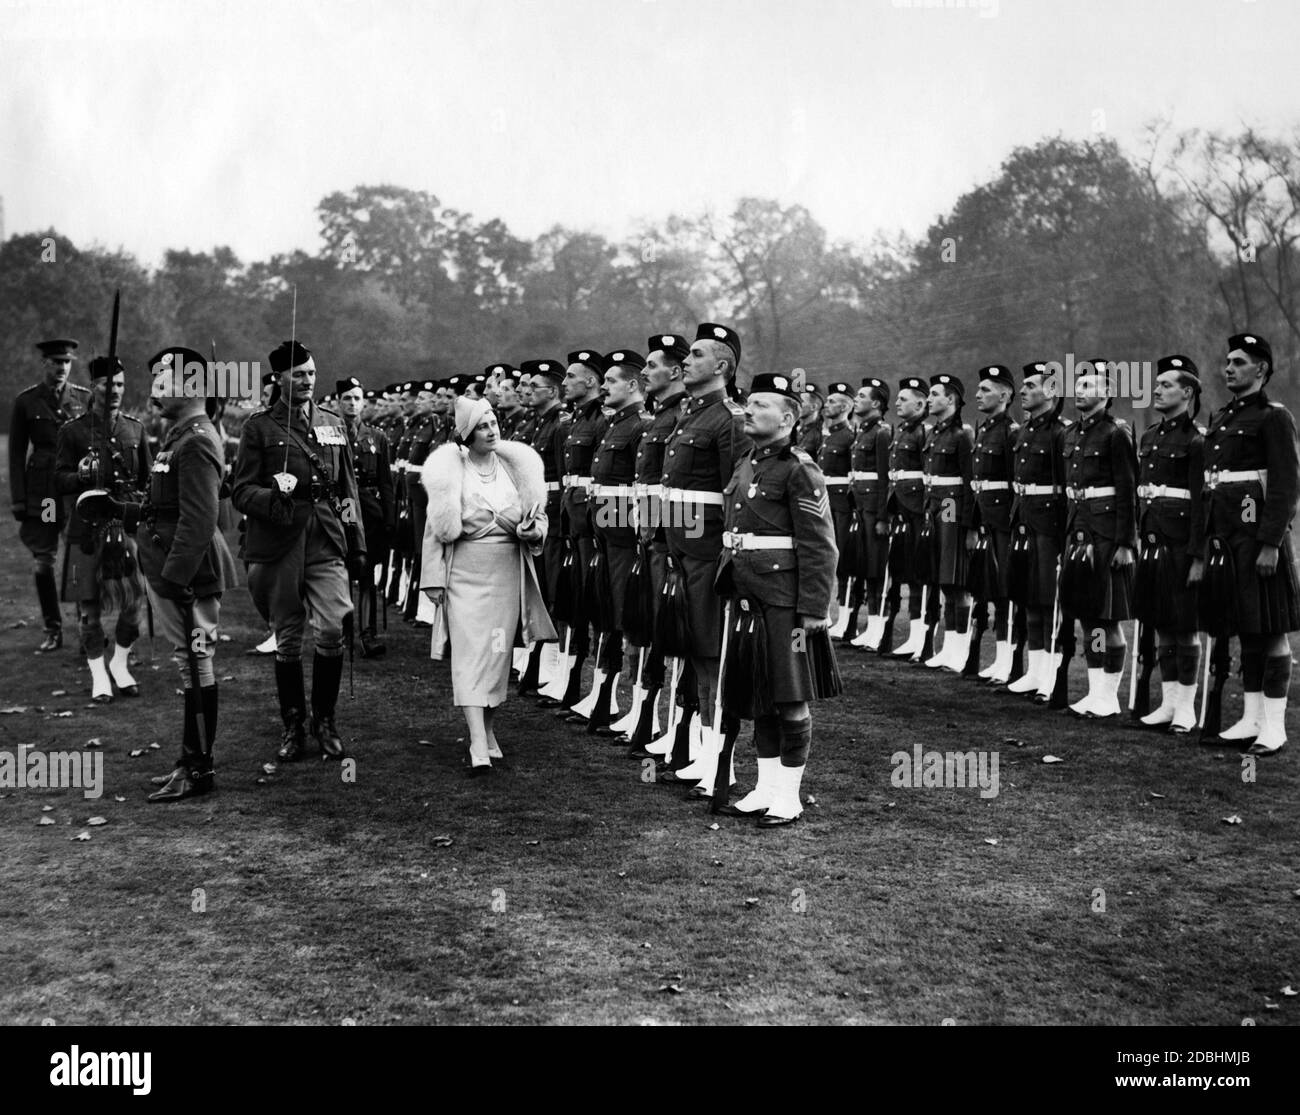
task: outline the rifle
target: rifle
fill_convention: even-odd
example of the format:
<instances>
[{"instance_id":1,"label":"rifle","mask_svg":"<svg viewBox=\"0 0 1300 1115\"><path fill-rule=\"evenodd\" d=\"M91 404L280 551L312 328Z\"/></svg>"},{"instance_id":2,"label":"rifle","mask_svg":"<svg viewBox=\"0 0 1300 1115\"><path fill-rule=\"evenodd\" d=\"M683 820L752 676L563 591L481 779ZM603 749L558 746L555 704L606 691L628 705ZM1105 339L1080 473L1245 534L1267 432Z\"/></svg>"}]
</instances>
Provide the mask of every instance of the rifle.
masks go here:
<instances>
[{"instance_id":1,"label":"rifle","mask_svg":"<svg viewBox=\"0 0 1300 1115\"><path fill-rule=\"evenodd\" d=\"M972 616L974 624L974 629L967 658L961 670L962 676L977 676L979 671L979 661L982 639L988 628L988 602L982 602L977 605L978 613ZM973 621L968 620L968 625Z\"/></svg>"},{"instance_id":2,"label":"rifle","mask_svg":"<svg viewBox=\"0 0 1300 1115\"><path fill-rule=\"evenodd\" d=\"M1057 558L1055 598L1053 612L1053 625L1050 651L1054 655L1060 645L1062 657L1048 702L1048 707L1056 710L1068 706L1068 671L1075 650L1074 635L1074 616L1068 617L1068 634L1062 643L1061 632L1067 621L1060 598L1064 561L1064 556Z\"/></svg>"},{"instance_id":3,"label":"rifle","mask_svg":"<svg viewBox=\"0 0 1300 1115\"><path fill-rule=\"evenodd\" d=\"M349 589L353 607L351 612L344 619L344 633L347 643L349 666L349 700L355 700L353 673L354 669L355 645L355 622L358 604L358 583L349 577Z\"/></svg>"},{"instance_id":4,"label":"rifle","mask_svg":"<svg viewBox=\"0 0 1300 1115\"><path fill-rule=\"evenodd\" d=\"M1216 741L1222 726L1222 693L1231 669L1231 641L1229 636L1210 637L1210 646L1207 656L1205 691L1203 697L1202 712L1198 742L1213 745ZM1209 679L1212 674L1214 680L1212 686Z\"/></svg>"},{"instance_id":5,"label":"rifle","mask_svg":"<svg viewBox=\"0 0 1300 1115\"><path fill-rule=\"evenodd\" d=\"M193 643L196 631L192 601L180 605L183 619L186 625L186 656L193 696L192 709L201 752L206 760L211 756L203 715L197 656Z\"/></svg>"},{"instance_id":6,"label":"rifle","mask_svg":"<svg viewBox=\"0 0 1300 1115\"><path fill-rule=\"evenodd\" d=\"M715 771L713 793L709 811L714 814L718 813L728 804L730 793L731 764L738 732L723 733L722 723L723 687L732 614L732 602L727 600L724 612L722 637L714 712L714 733L722 742Z\"/></svg>"},{"instance_id":7,"label":"rifle","mask_svg":"<svg viewBox=\"0 0 1300 1115\"><path fill-rule=\"evenodd\" d=\"M1130 681L1130 693L1129 702L1131 719L1137 720L1149 713L1151 706L1151 679L1156 665L1158 652L1154 624L1142 624L1136 620L1135 641L1139 659L1133 663L1133 671ZM1141 667L1139 677L1139 660Z\"/></svg>"}]
</instances>

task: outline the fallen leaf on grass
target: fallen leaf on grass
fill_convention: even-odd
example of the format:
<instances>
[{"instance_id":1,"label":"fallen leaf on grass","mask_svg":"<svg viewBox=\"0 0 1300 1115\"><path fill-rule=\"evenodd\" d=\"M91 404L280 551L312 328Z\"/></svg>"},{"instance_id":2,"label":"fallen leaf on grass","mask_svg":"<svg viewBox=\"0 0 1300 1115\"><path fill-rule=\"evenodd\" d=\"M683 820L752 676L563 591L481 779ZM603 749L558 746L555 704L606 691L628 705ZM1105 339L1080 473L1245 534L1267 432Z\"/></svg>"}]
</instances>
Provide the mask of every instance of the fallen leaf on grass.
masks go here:
<instances>
[{"instance_id":1,"label":"fallen leaf on grass","mask_svg":"<svg viewBox=\"0 0 1300 1115\"><path fill-rule=\"evenodd\" d=\"M86 741L85 746L87 748L94 749L103 747L102 740L100 737L95 737Z\"/></svg>"},{"instance_id":2,"label":"fallen leaf on grass","mask_svg":"<svg viewBox=\"0 0 1300 1115\"><path fill-rule=\"evenodd\" d=\"M617 877L622 878L626 878L627 873L628 872L624 871L617 872Z\"/></svg>"},{"instance_id":3,"label":"fallen leaf on grass","mask_svg":"<svg viewBox=\"0 0 1300 1115\"><path fill-rule=\"evenodd\" d=\"M272 762L263 763L262 769L265 774L270 775L277 772L278 768L277 764Z\"/></svg>"},{"instance_id":4,"label":"fallen leaf on grass","mask_svg":"<svg viewBox=\"0 0 1300 1115\"><path fill-rule=\"evenodd\" d=\"M1243 823L1242 818L1236 814L1222 818L1222 821L1227 824L1238 825Z\"/></svg>"},{"instance_id":5,"label":"fallen leaf on grass","mask_svg":"<svg viewBox=\"0 0 1300 1115\"><path fill-rule=\"evenodd\" d=\"M139 757L145 754L144 749L134 749L129 752L129 757L134 758Z\"/></svg>"},{"instance_id":6,"label":"fallen leaf on grass","mask_svg":"<svg viewBox=\"0 0 1300 1115\"><path fill-rule=\"evenodd\" d=\"M1280 1009L1280 1004L1265 997L1264 1002L1264 1007L1268 1010L1276 1010Z\"/></svg>"},{"instance_id":7,"label":"fallen leaf on grass","mask_svg":"<svg viewBox=\"0 0 1300 1115\"><path fill-rule=\"evenodd\" d=\"M450 835L442 834L433 837L431 843L436 847L450 847L454 843L453 839Z\"/></svg>"},{"instance_id":8,"label":"fallen leaf on grass","mask_svg":"<svg viewBox=\"0 0 1300 1115\"><path fill-rule=\"evenodd\" d=\"M1167 796L1153 791L1148 791L1149 796L1154 799L1163 799Z\"/></svg>"},{"instance_id":9,"label":"fallen leaf on grass","mask_svg":"<svg viewBox=\"0 0 1300 1115\"><path fill-rule=\"evenodd\" d=\"M744 904L747 906L754 906L759 903L759 899L755 897L748 897L744 899Z\"/></svg>"},{"instance_id":10,"label":"fallen leaf on grass","mask_svg":"<svg viewBox=\"0 0 1300 1115\"><path fill-rule=\"evenodd\" d=\"M5 715L20 714L26 712L29 706L10 706L12 707L0 708L0 715Z\"/></svg>"},{"instance_id":11,"label":"fallen leaf on grass","mask_svg":"<svg viewBox=\"0 0 1300 1115\"><path fill-rule=\"evenodd\" d=\"M526 840L522 842L526 846L536 846L540 844L540 840Z\"/></svg>"},{"instance_id":12,"label":"fallen leaf on grass","mask_svg":"<svg viewBox=\"0 0 1300 1115\"><path fill-rule=\"evenodd\" d=\"M231 642L231 636L224 634L220 634L218 637L218 641L223 642Z\"/></svg>"},{"instance_id":13,"label":"fallen leaf on grass","mask_svg":"<svg viewBox=\"0 0 1300 1115\"><path fill-rule=\"evenodd\" d=\"M421 739L417 741L417 745L422 746L429 747L433 747L434 745L433 741L425 739Z\"/></svg>"},{"instance_id":14,"label":"fallen leaf on grass","mask_svg":"<svg viewBox=\"0 0 1300 1115\"><path fill-rule=\"evenodd\" d=\"M658 987L658 992L665 992L673 994L681 994L683 990L679 984L665 984Z\"/></svg>"},{"instance_id":15,"label":"fallen leaf on grass","mask_svg":"<svg viewBox=\"0 0 1300 1115\"><path fill-rule=\"evenodd\" d=\"M49 804L42 806L42 812L49 812L53 811L54 807Z\"/></svg>"},{"instance_id":16,"label":"fallen leaf on grass","mask_svg":"<svg viewBox=\"0 0 1300 1115\"><path fill-rule=\"evenodd\" d=\"M11 629L15 629L27 627L28 625L27 621L23 620L19 620L9 625Z\"/></svg>"},{"instance_id":17,"label":"fallen leaf on grass","mask_svg":"<svg viewBox=\"0 0 1300 1115\"><path fill-rule=\"evenodd\" d=\"M43 816L38 820L38 825L53 825L56 823L53 818L47 816Z\"/></svg>"},{"instance_id":18,"label":"fallen leaf on grass","mask_svg":"<svg viewBox=\"0 0 1300 1115\"><path fill-rule=\"evenodd\" d=\"M715 822L709 826L709 831L716 831L720 828L719 824Z\"/></svg>"},{"instance_id":19,"label":"fallen leaf on grass","mask_svg":"<svg viewBox=\"0 0 1300 1115\"><path fill-rule=\"evenodd\" d=\"M1050 764L1063 762L1064 760L1053 755L1045 755L1041 761L1045 764Z\"/></svg>"},{"instance_id":20,"label":"fallen leaf on grass","mask_svg":"<svg viewBox=\"0 0 1300 1115\"><path fill-rule=\"evenodd\" d=\"M60 697L68 695L66 690L62 689L57 689L59 690L52 691L50 695L54 697Z\"/></svg>"},{"instance_id":21,"label":"fallen leaf on grass","mask_svg":"<svg viewBox=\"0 0 1300 1115\"><path fill-rule=\"evenodd\" d=\"M151 742L148 746L149 750L161 750L161 745L155 741L156 742Z\"/></svg>"},{"instance_id":22,"label":"fallen leaf on grass","mask_svg":"<svg viewBox=\"0 0 1300 1115\"><path fill-rule=\"evenodd\" d=\"M126 798L121 795L115 795L114 800L119 803L125 802Z\"/></svg>"},{"instance_id":23,"label":"fallen leaf on grass","mask_svg":"<svg viewBox=\"0 0 1300 1115\"><path fill-rule=\"evenodd\" d=\"M52 715L57 718L70 718L75 714L70 710L66 710L53 713ZM94 706L86 706L90 708Z\"/></svg>"},{"instance_id":24,"label":"fallen leaf on grass","mask_svg":"<svg viewBox=\"0 0 1300 1115\"><path fill-rule=\"evenodd\" d=\"M805 798L806 804L815 806L818 803L814 795L810 795Z\"/></svg>"},{"instance_id":25,"label":"fallen leaf on grass","mask_svg":"<svg viewBox=\"0 0 1300 1115\"><path fill-rule=\"evenodd\" d=\"M101 826L108 823L107 819L101 816L90 817L86 822L88 826Z\"/></svg>"},{"instance_id":26,"label":"fallen leaf on grass","mask_svg":"<svg viewBox=\"0 0 1300 1115\"><path fill-rule=\"evenodd\" d=\"M91 834L87 831L83 831L69 838L69 840L74 842L79 841L91 841Z\"/></svg>"},{"instance_id":27,"label":"fallen leaf on grass","mask_svg":"<svg viewBox=\"0 0 1300 1115\"><path fill-rule=\"evenodd\" d=\"M985 838L984 843L992 846L996 846L999 844L999 840L996 838Z\"/></svg>"},{"instance_id":28,"label":"fallen leaf on grass","mask_svg":"<svg viewBox=\"0 0 1300 1115\"><path fill-rule=\"evenodd\" d=\"M1300 992L1288 985L1281 989L1281 994L1288 997L1300 995Z\"/></svg>"},{"instance_id":29,"label":"fallen leaf on grass","mask_svg":"<svg viewBox=\"0 0 1300 1115\"><path fill-rule=\"evenodd\" d=\"M1003 738L1003 744L1019 747L1023 747L1027 745L1025 740L1012 737Z\"/></svg>"},{"instance_id":30,"label":"fallen leaf on grass","mask_svg":"<svg viewBox=\"0 0 1300 1115\"><path fill-rule=\"evenodd\" d=\"M225 675L220 678L220 682L231 682L235 681L235 675Z\"/></svg>"},{"instance_id":31,"label":"fallen leaf on grass","mask_svg":"<svg viewBox=\"0 0 1300 1115\"><path fill-rule=\"evenodd\" d=\"M266 784L268 783L268 779L264 777L260 777L256 779L256 783L260 785Z\"/></svg>"}]
</instances>

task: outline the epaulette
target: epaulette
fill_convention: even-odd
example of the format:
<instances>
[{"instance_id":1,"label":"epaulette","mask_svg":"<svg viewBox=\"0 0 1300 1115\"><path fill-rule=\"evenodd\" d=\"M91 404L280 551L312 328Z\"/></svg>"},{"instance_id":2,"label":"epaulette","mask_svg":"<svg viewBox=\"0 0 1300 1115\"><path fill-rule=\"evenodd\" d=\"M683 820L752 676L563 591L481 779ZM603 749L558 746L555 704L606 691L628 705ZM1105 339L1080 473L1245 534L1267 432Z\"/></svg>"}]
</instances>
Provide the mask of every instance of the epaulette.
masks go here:
<instances>
[{"instance_id":1,"label":"epaulette","mask_svg":"<svg viewBox=\"0 0 1300 1115\"><path fill-rule=\"evenodd\" d=\"M144 425L143 421L130 413L123 411L119 411L119 417L128 419L130 421L142 426Z\"/></svg>"},{"instance_id":2,"label":"epaulette","mask_svg":"<svg viewBox=\"0 0 1300 1115\"><path fill-rule=\"evenodd\" d=\"M1059 421L1062 423L1063 427L1067 428L1071 427L1075 423L1071 419L1063 417L1059 417Z\"/></svg>"},{"instance_id":3,"label":"epaulette","mask_svg":"<svg viewBox=\"0 0 1300 1115\"><path fill-rule=\"evenodd\" d=\"M743 417L745 413L744 408L735 401L729 397L724 397L723 401L725 406L730 410L733 415Z\"/></svg>"},{"instance_id":4,"label":"epaulette","mask_svg":"<svg viewBox=\"0 0 1300 1115\"><path fill-rule=\"evenodd\" d=\"M798 460L805 465L815 465L815 461L805 450L798 446L792 444L789 448L791 456Z\"/></svg>"},{"instance_id":5,"label":"epaulette","mask_svg":"<svg viewBox=\"0 0 1300 1115\"><path fill-rule=\"evenodd\" d=\"M963 431L973 434L974 430L970 423L963 422L962 427Z\"/></svg>"},{"instance_id":6,"label":"epaulette","mask_svg":"<svg viewBox=\"0 0 1300 1115\"><path fill-rule=\"evenodd\" d=\"M320 403L316 403L316 409L334 416L335 417L341 417L341 413L335 410L330 406Z\"/></svg>"},{"instance_id":7,"label":"epaulette","mask_svg":"<svg viewBox=\"0 0 1300 1115\"><path fill-rule=\"evenodd\" d=\"M1196 431L1203 437L1207 434L1207 428L1197 423L1193 422L1193 426Z\"/></svg>"},{"instance_id":8,"label":"epaulette","mask_svg":"<svg viewBox=\"0 0 1300 1115\"><path fill-rule=\"evenodd\" d=\"M1281 402L1270 400L1267 405L1272 408L1283 409L1288 409Z\"/></svg>"}]
</instances>

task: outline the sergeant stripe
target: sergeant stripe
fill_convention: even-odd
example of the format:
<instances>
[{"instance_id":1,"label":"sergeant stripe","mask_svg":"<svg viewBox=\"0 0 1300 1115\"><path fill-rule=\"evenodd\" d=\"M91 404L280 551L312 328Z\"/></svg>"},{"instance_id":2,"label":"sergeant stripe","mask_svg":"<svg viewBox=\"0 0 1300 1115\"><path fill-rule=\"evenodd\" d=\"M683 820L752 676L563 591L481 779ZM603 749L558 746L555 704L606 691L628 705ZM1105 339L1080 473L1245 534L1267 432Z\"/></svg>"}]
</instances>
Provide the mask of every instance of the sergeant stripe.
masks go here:
<instances>
[{"instance_id":1,"label":"sergeant stripe","mask_svg":"<svg viewBox=\"0 0 1300 1115\"><path fill-rule=\"evenodd\" d=\"M800 497L797 501L800 508L811 515L825 518L830 516L830 505L827 497L824 493L817 499L805 497Z\"/></svg>"}]
</instances>

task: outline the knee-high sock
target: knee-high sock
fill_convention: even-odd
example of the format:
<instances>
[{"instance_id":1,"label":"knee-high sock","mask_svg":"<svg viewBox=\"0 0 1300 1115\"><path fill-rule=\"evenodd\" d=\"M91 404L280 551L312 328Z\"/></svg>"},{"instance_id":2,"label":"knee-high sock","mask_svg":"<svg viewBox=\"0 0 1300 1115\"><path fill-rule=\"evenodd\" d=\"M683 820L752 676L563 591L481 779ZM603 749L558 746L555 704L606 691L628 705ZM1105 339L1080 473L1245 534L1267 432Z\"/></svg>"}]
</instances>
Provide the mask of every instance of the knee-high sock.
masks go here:
<instances>
[{"instance_id":1,"label":"knee-high sock","mask_svg":"<svg viewBox=\"0 0 1300 1115\"><path fill-rule=\"evenodd\" d=\"M811 743L811 717L805 717L796 721L781 719L781 765L788 767L796 767L806 765Z\"/></svg>"}]
</instances>

